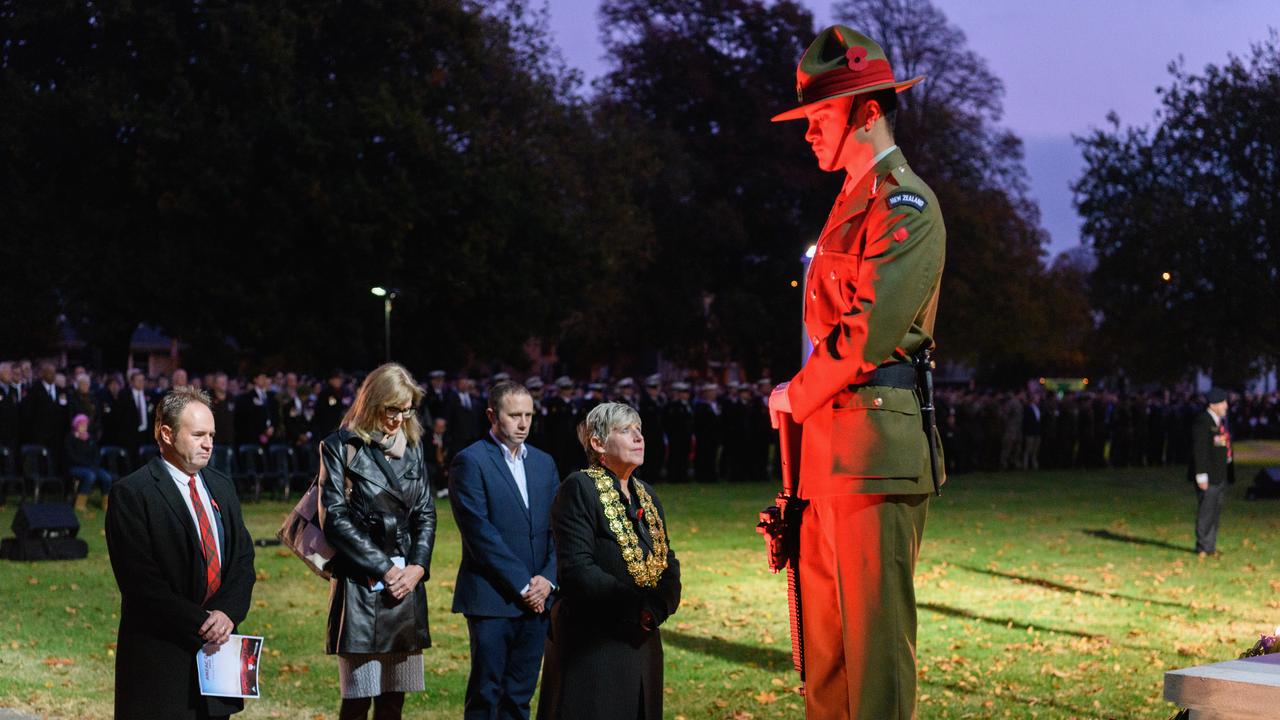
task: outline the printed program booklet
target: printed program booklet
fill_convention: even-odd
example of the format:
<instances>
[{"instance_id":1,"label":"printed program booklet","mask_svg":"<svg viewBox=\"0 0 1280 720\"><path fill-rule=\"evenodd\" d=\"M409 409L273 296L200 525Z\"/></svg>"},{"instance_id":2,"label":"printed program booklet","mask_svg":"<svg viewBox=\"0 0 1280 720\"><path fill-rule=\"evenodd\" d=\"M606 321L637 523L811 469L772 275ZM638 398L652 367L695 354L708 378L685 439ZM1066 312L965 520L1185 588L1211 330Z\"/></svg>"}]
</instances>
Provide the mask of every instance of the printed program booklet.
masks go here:
<instances>
[{"instance_id":1,"label":"printed program booklet","mask_svg":"<svg viewBox=\"0 0 1280 720\"><path fill-rule=\"evenodd\" d=\"M259 660L262 650L263 638L259 636L248 636L232 634L226 643L216 648L207 645L198 652L196 658L197 672L202 695L213 696L253 698L259 698Z\"/></svg>"}]
</instances>

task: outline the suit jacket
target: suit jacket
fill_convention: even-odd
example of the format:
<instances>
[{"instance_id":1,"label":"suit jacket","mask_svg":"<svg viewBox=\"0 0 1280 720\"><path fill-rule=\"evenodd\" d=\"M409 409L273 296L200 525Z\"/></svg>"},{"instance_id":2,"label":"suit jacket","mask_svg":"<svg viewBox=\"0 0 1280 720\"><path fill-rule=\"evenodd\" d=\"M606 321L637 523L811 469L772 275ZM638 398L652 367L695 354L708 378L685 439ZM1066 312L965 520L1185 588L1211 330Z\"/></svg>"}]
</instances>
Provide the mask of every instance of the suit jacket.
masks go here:
<instances>
[{"instance_id":1,"label":"suit jacket","mask_svg":"<svg viewBox=\"0 0 1280 720\"><path fill-rule=\"evenodd\" d=\"M559 473L550 455L527 444L524 465L529 503L526 507L499 445L487 434L460 452L452 462L449 480L449 499L462 539L462 557L455 585L453 612L486 617L518 617L528 612L519 595L533 576L539 575L556 584L556 553L550 528L550 509L559 485Z\"/></svg>"},{"instance_id":2,"label":"suit jacket","mask_svg":"<svg viewBox=\"0 0 1280 720\"><path fill-rule=\"evenodd\" d=\"M256 388L252 388L237 398L234 423L237 435L237 443L244 444L259 443L261 436L266 433L268 427L275 427L274 432L282 438L282 432L279 427L278 406L275 393L267 391L265 401L258 396Z\"/></svg>"},{"instance_id":3,"label":"suit jacket","mask_svg":"<svg viewBox=\"0 0 1280 720\"><path fill-rule=\"evenodd\" d=\"M805 288L804 324L815 349L787 390L795 421L802 423L801 490L807 496L853 493L926 493L932 490L928 448L914 390L864 385L880 365L908 362L921 347L931 347L945 251L945 230L934 194L911 170L897 148L878 162L833 208L809 267Z\"/></svg>"},{"instance_id":4,"label":"suit jacket","mask_svg":"<svg viewBox=\"0 0 1280 720\"><path fill-rule=\"evenodd\" d=\"M227 477L207 466L200 474L212 499L221 552L222 575L219 590L205 603L206 586L205 563L196 526L162 459L156 458L112 486L105 531L111 565L122 597L116 656L115 717L121 720L148 718L164 720L231 714L243 708L240 699L201 696L195 670L195 656L203 643L197 634L209 611L220 610L238 625L247 615L255 579L253 542L245 526L235 488Z\"/></svg>"},{"instance_id":5,"label":"suit jacket","mask_svg":"<svg viewBox=\"0 0 1280 720\"><path fill-rule=\"evenodd\" d=\"M18 445L19 409L16 389L7 384L0 383L0 445L9 448L16 458Z\"/></svg>"},{"instance_id":6,"label":"suit jacket","mask_svg":"<svg viewBox=\"0 0 1280 720\"><path fill-rule=\"evenodd\" d=\"M449 395L446 404L446 415L448 428L454 445L450 448L451 452L457 453L482 437L485 431L483 425L485 402L475 393L469 394L470 407L464 406L460 398L460 394L455 392Z\"/></svg>"},{"instance_id":7,"label":"suit jacket","mask_svg":"<svg viewBox=\"0 0 1280 720\"><path fill-rule=\"evenodd\" d=\"M21 414L23 422L24 442L43 444L53 455L61 452L61 438L70 428L68 410L69 399L67 391L61 388L55 389L59 399L54 399L49 395L42 382L36 382L28 390L21 403Z\"/></svg>"},{"instance_id":8,"label":"suit jacket","mask_svg":"<svg viewBox=\"0 0 1280 720\"><path fill-rule=\"evenodd\" d=\"M1188 476L1193 482L1197 473L1207 473L1209 485L1221 485L1228 482L1228 449L1229 437L1220 432L1208 410L1199 413L1191 423L1191 445L1190 462L1188 466Z\"/></svg>"}]
</instances>

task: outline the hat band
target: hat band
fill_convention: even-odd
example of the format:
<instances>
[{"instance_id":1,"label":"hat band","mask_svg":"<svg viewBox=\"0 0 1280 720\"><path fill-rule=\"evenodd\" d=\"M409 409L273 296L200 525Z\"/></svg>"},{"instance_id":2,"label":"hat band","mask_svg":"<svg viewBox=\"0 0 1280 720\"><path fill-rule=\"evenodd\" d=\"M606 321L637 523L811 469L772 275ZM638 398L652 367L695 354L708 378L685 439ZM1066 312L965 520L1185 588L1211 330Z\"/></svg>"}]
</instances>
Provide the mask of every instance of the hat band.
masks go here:
<instances>
[{"instance_id":1,"label":"hat band","mask_svg":"<svg viewBox=\"0 0 1280 720\"><path fill-rule=\"evenodd\" d=\"M800 88L799 101L804 103L815 102L835 96L848 94L852 91L885 83L895 82L891 66L887 60L878 59L868 61L864 70L857 72L844 68L833 70L817 76L807 85Z\"/></svg>"}]
</instances>

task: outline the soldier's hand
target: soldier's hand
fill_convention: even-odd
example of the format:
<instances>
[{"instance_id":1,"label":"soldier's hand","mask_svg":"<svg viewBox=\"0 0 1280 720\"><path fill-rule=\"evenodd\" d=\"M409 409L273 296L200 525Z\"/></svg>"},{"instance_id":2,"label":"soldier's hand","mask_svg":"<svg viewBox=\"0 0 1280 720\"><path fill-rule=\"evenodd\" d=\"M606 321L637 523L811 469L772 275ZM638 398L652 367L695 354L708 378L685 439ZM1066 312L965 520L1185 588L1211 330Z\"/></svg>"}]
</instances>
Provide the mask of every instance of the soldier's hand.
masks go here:
<instances>
[{"instance_id":1,"label":"soldier's hand","mask_svg":"<svg viewBox=\"0 0 1280 720\"><path fill-rule=\"evenodd\" d=\"M792 410L787 391L789 383L784 381L774 388L770 396L768 404L772 428L777 429L782 426L781 414L791 414Z\"/></svg>"}]
</instances>

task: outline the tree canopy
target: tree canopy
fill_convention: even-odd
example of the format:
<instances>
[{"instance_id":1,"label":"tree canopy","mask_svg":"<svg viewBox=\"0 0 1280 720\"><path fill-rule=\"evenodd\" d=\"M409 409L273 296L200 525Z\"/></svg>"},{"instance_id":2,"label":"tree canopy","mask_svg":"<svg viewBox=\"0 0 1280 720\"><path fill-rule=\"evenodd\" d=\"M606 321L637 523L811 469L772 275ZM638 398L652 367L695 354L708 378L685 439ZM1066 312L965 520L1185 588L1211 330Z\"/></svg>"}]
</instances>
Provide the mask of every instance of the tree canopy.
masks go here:
<instances>
[{"instance_id":1,"label":"tree canopy","mask_svg":"<svg viewBox=\"0 0 1280 720\"><path fill-rule=\"evenodd\" d=\"M1280 352L1280 340L1269 314L1280 302L1280 206L1275 193L1280 176L1280 39L1273 30L1268 41L1255 45L1247 55L1193 73L1181 60L1170 65L1171 85L1160 90L1162 107L1152 127L1124 127L1113 113L1108 126L1078 139L1087 167L1073 187L1085 234L1098 260L1092 279L1092 302L1100 317L1099 348L1108 363L1141 380L1171 381L1199 369L1223 385L1237 386L1259 371L1274 367Z\"/></svg>"}]
</instances>

